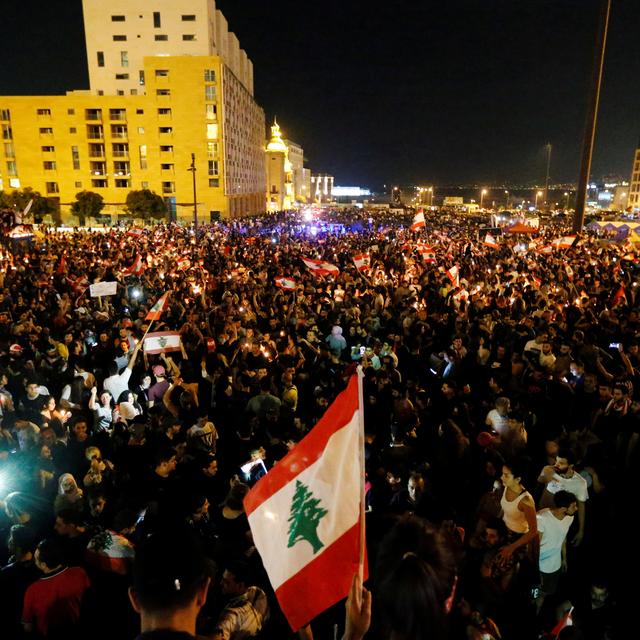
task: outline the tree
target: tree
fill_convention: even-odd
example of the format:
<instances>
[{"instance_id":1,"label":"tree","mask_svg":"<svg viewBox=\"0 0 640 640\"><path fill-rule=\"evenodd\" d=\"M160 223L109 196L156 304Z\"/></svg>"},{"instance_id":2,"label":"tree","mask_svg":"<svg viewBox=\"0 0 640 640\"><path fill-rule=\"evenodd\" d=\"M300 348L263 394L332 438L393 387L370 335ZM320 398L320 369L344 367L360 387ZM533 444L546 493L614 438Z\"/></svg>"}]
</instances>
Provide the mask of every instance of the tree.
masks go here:
<instances>
[{"instance_id":1,"label":"tree","mask_svg":"<svg viewBox=\"0 0 640 640\"><path fill-rule=\"evenodd\" d=\"M130 191L126 199L126 207L128 211L133 217L140 218L144 220L155 219L161 219L167 217L167 207L163 198L159 195L148 189Z\"/></svg>"},{"instance_id":2,"label":"tree","mask_svg":"<svg viewBox=\"0 0 640 640\"><path fill-rule=\"evenodd\" d=\"M290 524L288 534L289 532L288 549L301 540L305 540L311 544L314 554L324 546L317 534L317 529L321 519L329 512L325 509L319 506L321 500L314 498L308 487L297 479L295 493L292 502L290 515L288 521Z\"/></svg>"},{"instance_id":3,"label":"tree","mask_svg":"<svg viewBox=\"0 0 640 640\"><path fill-rule=\"evenodd\" d=\"M44 215L51 214L55 222L59 222L59 213L60 207L58 198L53 198L43 197L38 191L34 191L31 187L26 187L21 190L14 190L11 192L0 192L0 208L11 209L15 214L24 211L29 202L33 200L32 205L28 214L22 222L28 223L31 220L39 223Z\"/></svg>"},{"instance_id":4,"label":"tree","mask_svg":"<svg viewBox=\"0 0 640 640\"><path fill-rule=\"evenodd\" d=\"M103 197L99 194L85 190L76 194L76 201L72 203L71 208L72 214L78 217L80 226L85 226L87 217L98 217L104 206Z\"/></svg>"}]
</instances>

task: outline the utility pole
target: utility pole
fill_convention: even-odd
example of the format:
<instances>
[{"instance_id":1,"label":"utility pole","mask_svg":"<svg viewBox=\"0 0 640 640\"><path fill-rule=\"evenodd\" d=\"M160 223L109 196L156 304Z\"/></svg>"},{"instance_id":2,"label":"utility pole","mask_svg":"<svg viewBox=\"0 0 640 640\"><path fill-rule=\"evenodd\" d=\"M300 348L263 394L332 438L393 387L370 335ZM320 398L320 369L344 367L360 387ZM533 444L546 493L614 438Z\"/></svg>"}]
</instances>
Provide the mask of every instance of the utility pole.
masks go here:
<instances>
[{"instance_id":1,"label":"utility pole","mask_svg":"<svg viewBox=\"0 0 640 640\"><path fill-rule=\"evenodd\" d=\"M194 235L197 240L198 221L197 212L196 178L195 153L191 153L191 159L192 161L189 170L192 174L193 192L193 204L194 212L193 216L194 228Z\"/></svg>"},{"instance_id":2,"label":"utility pole","mask_svg":"<svg viewBox=\"0 0 640 640\"><path fill-rule=\"evenodd\" d=\"M549 200L548 195L550 169L551 157L552 145L549 141L545 146L547 153L546 178L545 180L544 203L546 209Z\"/></svg>"},{"instance_id":3,"label":"utility pole","mask_svg":"<svg viewBox=\"0 0 640 640\"><path fill-rule=\"evenodd\" d=\"M600 96L604 67L606 45L612 0L602 0L601 19L596 42L594 67L591 91L586 121L582 153L581 167L576 198L576 203L573 224L573 233L580 233L584 223L588 184L590 175Z\"/></svg>"}]
</instances>

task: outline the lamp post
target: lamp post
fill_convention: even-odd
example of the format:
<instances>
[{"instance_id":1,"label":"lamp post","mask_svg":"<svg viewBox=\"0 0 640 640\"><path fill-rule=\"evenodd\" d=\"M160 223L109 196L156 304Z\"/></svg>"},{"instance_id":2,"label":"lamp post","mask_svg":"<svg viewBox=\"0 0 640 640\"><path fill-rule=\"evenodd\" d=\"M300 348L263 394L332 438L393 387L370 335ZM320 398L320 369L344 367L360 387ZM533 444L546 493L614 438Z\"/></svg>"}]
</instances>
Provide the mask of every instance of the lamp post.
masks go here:
<instances>
[{"instance_id":1,"label":"lamp post","mask_svg":"<svg viewBox=\"0 0 640 640\"><path fill-rule=\"evenodd\" d=\"M565 192L564 195L566 199L565 204L565 210L568 211L569 209L569 199L570 195L569 192Z\"/></svg>"},{"instance_id":2,"label":"lamp post","mask_svg":"<svg viewBox=\"0 0 640 640\"><path fill-rule=\"evenodd\" d=\"M482 189L481 192L480 205L480 209L484 208L483 207L483 203L484 197L488 192L487 189Z\"/></svg>"},{"instance_id":3,"label":"lamp post","mask_svg":"<svg viewBox=\"0 0 640 640\"><path fill-rule=\"evenodd\" d=\"M198 225L197 210L196 182L196 172L195 157L195 153L191 153L191 164L188 170L192 173L193 195L193 200L194 216L193 220L194 224L194 235L197 240L197 229Z\"/></svg>"},{"instance_id":4,"label":"lamp post","mask_svg":"<svg viewBox=\"0 0 640 640\"><path fill-rule=\"evenodd\" d=\"M539 197L543 195L543 191L536 191L535 204L534 204L536 211L538 208L538 201Z\"/></svg>"},{"instance_id":5,"label":"lamp post","mask_svg":"<svg viewBox=\"0 0 640 640\"><path fill-rule=\"evenodd\" d=\"M509 191L507 190L504 191L506 199L505 209L508 209L509 207Z\"/></svg>"}]
</instances>

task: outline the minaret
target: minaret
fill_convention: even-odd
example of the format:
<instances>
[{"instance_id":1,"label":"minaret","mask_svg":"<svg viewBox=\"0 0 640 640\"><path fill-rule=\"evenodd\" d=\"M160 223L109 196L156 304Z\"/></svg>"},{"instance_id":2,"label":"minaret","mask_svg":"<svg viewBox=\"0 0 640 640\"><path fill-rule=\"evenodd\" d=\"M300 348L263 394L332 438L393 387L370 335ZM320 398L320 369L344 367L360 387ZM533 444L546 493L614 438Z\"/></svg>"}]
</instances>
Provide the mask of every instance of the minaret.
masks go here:
<instances>
[{"instance_id":1,"label":"minaret","mask_svg":"<svg viewBox=\"0 0 640 640\"><path fill-rule=\"evenodd\" d=\"M288 149L282 138L280 128L274 116L274 123L271 127L271 138L266 147L267 159L267 167L268 189L267 197L268 205L271 210L286 210L292 208L293 196L293 185L292 168L288 156Z\"/></svg>"}]
</instances>

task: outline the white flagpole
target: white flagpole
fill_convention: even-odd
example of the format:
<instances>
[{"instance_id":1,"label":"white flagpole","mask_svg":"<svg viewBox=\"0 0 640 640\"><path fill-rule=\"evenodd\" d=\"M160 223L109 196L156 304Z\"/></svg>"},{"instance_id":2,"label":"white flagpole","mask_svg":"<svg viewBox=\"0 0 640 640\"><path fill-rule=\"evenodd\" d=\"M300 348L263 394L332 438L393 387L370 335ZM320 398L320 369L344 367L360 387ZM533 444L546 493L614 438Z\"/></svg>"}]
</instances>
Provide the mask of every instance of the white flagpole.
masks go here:
<instances>
[{"instance_id":1,"label":"white flagpole","mask_svg":"<svg viewBox=\"0 0 640 640\"><path fill-rule=\"evenodd\" d=\"M359 425L359 443L360 481L360 541L359 564L359 570L360 584L364 583L364 560L366 548L365 521L365 462L364 447L365 441L364 418L363 383L364 375L364 371L361 365L357 366L358 386L358 403Z\"/></svg>"}]
</instances>

